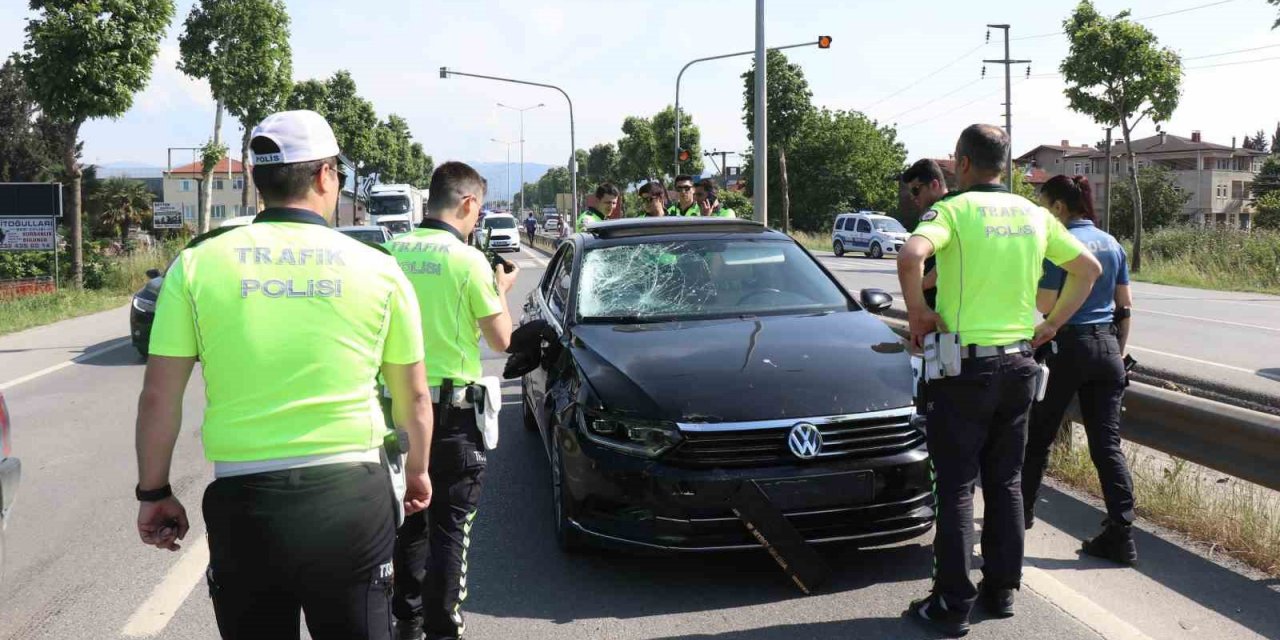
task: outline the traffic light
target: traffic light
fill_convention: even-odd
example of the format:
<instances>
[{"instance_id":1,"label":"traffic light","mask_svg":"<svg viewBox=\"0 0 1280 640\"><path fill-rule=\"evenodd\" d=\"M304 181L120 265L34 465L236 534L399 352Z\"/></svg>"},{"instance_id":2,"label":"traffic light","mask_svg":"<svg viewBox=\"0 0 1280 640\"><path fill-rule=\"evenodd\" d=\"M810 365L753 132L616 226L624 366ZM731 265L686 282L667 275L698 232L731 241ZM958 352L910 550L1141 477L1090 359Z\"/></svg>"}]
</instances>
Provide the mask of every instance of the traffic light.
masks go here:
<instances>
[{"instance_id":1,"label":"traffic light","mask_svg":"<svg viewBox=\"0 0 1280 640\"><path fill-rule=\"evenodd\" d=\"M821 49L829 49L831 45L832 41L832 36L819 36L818 43L818 47Z\"/></svg>"},{"instance_id":2,"label":"traffic light","mask_svg":"<svg viewBox=\"0 0 1280 640\"><path fill-rule=\"evenodd\" d=\"M690 159L690 155L689 151L685 149L681 149L678 155L679 162L685 162Z\"/></svg>"},{"instance_id":3,"label":"traffic light","mask_svg":"<svg viewBox=\"0 0 1280 640\"><path fill-rule=\"evenodd\" d=\"M445 79L446 79L448 74L448 70L447 67L440 67L440 78Z\"/></svg>"}]
</instances>

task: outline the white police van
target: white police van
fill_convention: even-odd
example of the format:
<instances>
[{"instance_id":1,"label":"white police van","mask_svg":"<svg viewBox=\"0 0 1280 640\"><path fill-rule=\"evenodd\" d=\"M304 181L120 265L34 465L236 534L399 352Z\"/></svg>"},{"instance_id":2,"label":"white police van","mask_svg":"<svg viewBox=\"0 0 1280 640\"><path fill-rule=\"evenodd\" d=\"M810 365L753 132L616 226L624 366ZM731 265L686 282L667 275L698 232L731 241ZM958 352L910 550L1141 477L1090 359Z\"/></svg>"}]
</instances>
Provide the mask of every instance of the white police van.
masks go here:
<instances>
[{"instance_id":1,"label":"white police van","mask_svg":"<svg viewBox=\"0 0 1280 640\"><path fill-rule=\"evenodd\" d=\"M838 214L833 225L832 238L832 246L834 254L839 257L848 252L862 252L870 257L878 259L886 255L896 255L906 241L910 234L899 221L880 212L870 211Z\"/></svg>"}]
</instances>

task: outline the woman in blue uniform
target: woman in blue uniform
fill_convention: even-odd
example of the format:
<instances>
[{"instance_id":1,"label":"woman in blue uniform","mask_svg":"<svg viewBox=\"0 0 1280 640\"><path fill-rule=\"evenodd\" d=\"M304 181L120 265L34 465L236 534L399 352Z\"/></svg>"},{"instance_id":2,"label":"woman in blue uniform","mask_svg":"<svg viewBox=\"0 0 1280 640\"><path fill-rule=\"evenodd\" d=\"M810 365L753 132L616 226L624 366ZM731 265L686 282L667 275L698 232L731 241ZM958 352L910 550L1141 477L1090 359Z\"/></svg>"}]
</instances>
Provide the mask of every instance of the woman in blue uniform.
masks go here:
<instances>
[{"instance_id":1,"label":"woman in blue uniform","mask_svg":"<svg viewBox=\"0 0 1280 640\"><path fill-rule=\"evenodd\" d=\"M1129 566L1137 559L1131 528L1135 518L1132 480L1121 448L1120 427L1121 405L1127 381L1123 358L1129 333L1131 298L1126 254L1115 238L1096 227L1092 190L1086 177L1058 175L1047 181L1041 190L1041 204L1052 212L1097 258L1104 269L1083 306L1057 334L1058 352L1048 358L1050 373L1045 399L1033 406L1022 478L1026 528L1033 527L1034 508L1050 450L1071 399L1078 397L1092 460L1098 472L1107 510L1102 533L1083 543L1083 552ZM1037 297L1037 307L1042 313L1052 308L1063 282L1063 270L1047 262Z\"/></svg>"}]
</instances>

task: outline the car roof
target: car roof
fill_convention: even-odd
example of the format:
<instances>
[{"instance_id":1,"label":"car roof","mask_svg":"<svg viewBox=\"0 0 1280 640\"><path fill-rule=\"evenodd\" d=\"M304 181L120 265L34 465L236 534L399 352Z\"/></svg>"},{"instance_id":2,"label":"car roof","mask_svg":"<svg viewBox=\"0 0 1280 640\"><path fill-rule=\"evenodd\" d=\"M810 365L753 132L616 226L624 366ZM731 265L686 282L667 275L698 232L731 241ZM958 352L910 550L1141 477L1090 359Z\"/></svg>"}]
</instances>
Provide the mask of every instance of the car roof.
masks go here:
<instances>
[{"instance_id":1,"label":"car roof","mask_svg":"<svg viewBox=\"0 0 1280 640\"><path fill-rule=\"evenodd\" d=\"M348 226L343 226L335 228L338 231L363 231L367 230L374 231L384 230L384 228L378 225L352 225Z\"/></svg>"},{"instance_id":2,"label":"car roof","mask_svg":"<svg viewBox=\"0 0 1280 640\"><path fill-rule=\"evenodd\" d=\"M786 235L768 228L757 222L739 219L717 218L647 217L646 218L616 219L588 223L583 233L578 234L589 246L601 241L624 238L673 238L685 235L702 234L727 234L747 236L764 236L772 238L789 239Z\"/></svg>"}]
</instances>

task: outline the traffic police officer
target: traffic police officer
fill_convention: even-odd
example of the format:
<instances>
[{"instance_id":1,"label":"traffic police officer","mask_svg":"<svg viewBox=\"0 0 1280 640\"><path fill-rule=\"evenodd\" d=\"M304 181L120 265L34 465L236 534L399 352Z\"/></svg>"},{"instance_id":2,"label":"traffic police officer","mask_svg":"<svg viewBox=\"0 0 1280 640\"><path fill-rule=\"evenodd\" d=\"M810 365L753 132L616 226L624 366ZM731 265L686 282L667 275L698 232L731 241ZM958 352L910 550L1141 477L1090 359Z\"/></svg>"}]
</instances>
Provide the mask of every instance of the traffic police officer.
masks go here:
<instances>
[{"instance_id":1,"label":"traffic police officer","mask_svg":"<svg viewBox=\"0 0 1280 640\"><path fill-rule=\"evenodd\" d=\"M503 353L509 346L513 322L505 299L519 272L514 265L491 267L484 254L463 241L477 223L486 189L485 181L471 166L458 162L446 162L433 172L426 218L415 232L395 238L388 246L415 289L421 310L421 330L427 351L433 355L428 378L437 416L430 453L435 496L427 511L408 517L397 536L394 609L401 638L419 639L424 631L429 639L460 638L465 630L461 607L467 592L467 554L486 464L486 455L474 408L482 393L476 383L482 376L479 341L482 334L492 350ZM501 402L500 398L489 397L482 401Z\"/></svg>"},{"instance_id":2,"label":"traffic police officer","mask_svg":"<svg viewBox=\"0 0 1280 640\"><path fill-rule=\"evenodd\" d=\"M589 223L602 221L608 218L609 214L615 206L620 196L620 192L617 187L610 183L606 182L598 185L595 191L596 205L589 208L581 213L576 221L577 231L583 231Z\"/></svg>"},{"instance_id":3,"label":"traffic police officer","mask_svg":"<svg viewBox=\"0 0 1280 640\"><path fill-rule=\"evenodd\" d=\"M942 169L935 160L925 158L917 161L901 175L904 196L912 215L919 217L949 192ZM925 261L924 289L926 302L931 309L936 309L937 283L936 258L932 256Z\"/></svg>"},{"instance_id":4,"label":"traffic police officer","mask_svg":"<svg viewBox=\"0 0 1280 640\"><path fill-rule=\"evenodd\" d=\"M975 124L961 133L955 153L957 177L961 192L938 202L925 214L898 259L899 280L907 303L912 342L919 347L933 331L958 333L959 372L929 381L927 402L928 446L934 466L937 527L934 542L934 583L931 595L912 603L905 614L951 636L967 634L969 613L976 599L997 618L1013 614L1013 590L1020 586L1024 534L1020 482L1028 417L1040 368L1032 358L1033 348L1049 340L1082 304L1101 269L1096 259L1046 210L1010 192L1000 183L1009 139L999 127ZM1036 325L1035 291L1045 257L1068 273L1061 295L1046 320ZM977 590L969 579L973 529L972 489L980 470L985 503L982 543L984 580ZM925 304L922 284L924 259L937 254L939 278L937 313Z\"/></svg>"},{"instance_id":5,"label":"traffic police officer","mask_svg":"<svg viewBox=\"0 0 1280 640\"><path fill-rule=\"evenodd\" d=\"M709 217L736 218L736 213L730 208L724 206L718 199L718 187L712 179L704 179L695 185L695 200L699 207L699 215Z\"/></svg>"},{"instance_id":6,"label":"traffic police officer","mask_svg":"<svg viewBox=\"0 0 1280 640\"><path fill-rule=\"evenodd\" d=\"M1135 518L1132 481L1121 446L1120 431L1121 404L1127 379L1123 357L1129 331L1131 299L1127 259L1122 246L1110 235L1096 227L1091 187L1086 177L1058 175L1047 181L1041 191L1041 200L1101 262L1104 273L1094 286L1086 302L1057 334L1058 351L1047 359L1051 372L1044 400L1033 406L1022 483L1026 529L1033 525L1035 501L1047 463L1048 455L1071 399L1078 396L1091 456L1098 473L1108 515L1103 532L1083 545L1083 552L1130 566L1137 558L1131 526ZM1037 303L1046 313L1056 301L1063 279L1061 270L1049 263L1041 280Z\"/></svg>"},{"instance_id":7,"label":"traffic police officer","mask_svg":"<svg viewBox=\"0 0 1280 640\"><path fill-rule=\"evenodd\" d=\"M427 460L431 415L418 307L411 287L391 256L330 229L342 182L337 170L338 144L327 122L314 111L291 111L271 115L252 131L253 177L268 207L250 225L220 229L195 239L170 266L159 299L137 419L139 532L144 543L175 551L189 528L185 509L169 488L170 464L181 421L183 393L197 358L201 361L207 401L201 433L206 454L214 463L215 481L205 490L204 509L210 555L207 577L219 629L224 638L297 638L300 609L314 639L391 638L391 558L396 524L394 488L381 455L386 431L372 382L380 370L389 384L396 424L410 432L405 512L421 511L430 499Z\"/></svg>"},{"instance_id":8,"label":"traffic police officer","mask_svg":"<svg viewBox=\"0 0 1280 640\"><path fill-rule=\"evenodd\" d=\"M654 181L645 184L640 188L639 194L642 200L642 210L636 217L663 217L667 215L667 209L665 199L665 188L661 182Z\"/></svg>"},{"instance_id":9,"label":"traffic police officer","mask_svg":"<svg viewBox=\"0 0 1280 640\"><path fill-rule=\"evenodd\" d=\"M680 175L675 178L674 185L677 195L677 201L668 208L667 216L695 217L702 215L701 210L694 198L694 185L693 178L688 175Z\"/></svg>"}]
</instances>

